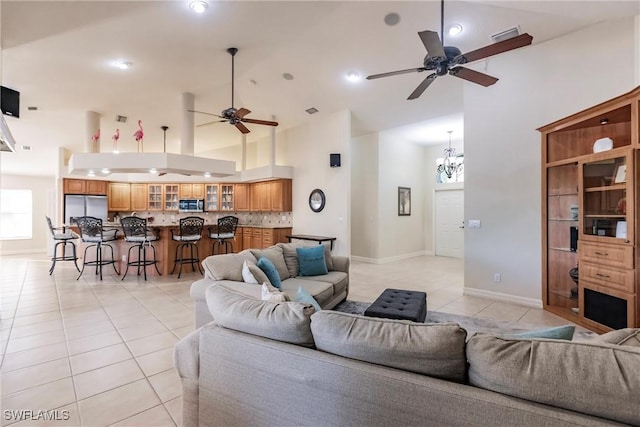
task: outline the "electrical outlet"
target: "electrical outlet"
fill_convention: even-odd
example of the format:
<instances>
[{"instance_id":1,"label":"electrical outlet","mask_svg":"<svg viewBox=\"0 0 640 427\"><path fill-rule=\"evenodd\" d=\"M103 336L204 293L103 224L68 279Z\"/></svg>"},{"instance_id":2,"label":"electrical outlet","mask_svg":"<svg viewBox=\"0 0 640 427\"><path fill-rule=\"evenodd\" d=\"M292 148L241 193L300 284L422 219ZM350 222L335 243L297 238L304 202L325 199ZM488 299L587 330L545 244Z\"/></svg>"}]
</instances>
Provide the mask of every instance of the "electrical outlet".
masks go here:
<instances>
[{"instance_id":1,"label":"electrical outlet","mask_svg":"<svg viewBox=\"0 0 640 427\"><path fill-rule=\"evenodd\" d=\"M495 273L494 276L494 282L498 283L501 282L501 274L499 273Z\"/></svg>"},{"instance_id":2,"label":"electrical outlet","mask_svg":"<svg viewBox=\"0 0 640 427\"><path fill-rule=\"evenodd\" d=\"M122 257L121 258L123 262L126 262L126 255L122 255Z\"/></svg>"}]
</instances>

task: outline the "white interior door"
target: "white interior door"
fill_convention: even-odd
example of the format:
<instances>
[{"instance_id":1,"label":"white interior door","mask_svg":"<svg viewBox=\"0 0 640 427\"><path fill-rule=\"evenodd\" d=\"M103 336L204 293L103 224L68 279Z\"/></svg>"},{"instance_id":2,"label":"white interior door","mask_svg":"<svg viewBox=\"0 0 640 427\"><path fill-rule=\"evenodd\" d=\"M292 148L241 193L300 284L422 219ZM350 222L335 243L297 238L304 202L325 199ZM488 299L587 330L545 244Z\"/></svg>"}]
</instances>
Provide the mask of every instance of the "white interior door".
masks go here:
<instances>
[{"instance_id":1,"label":"white interior door","mask_svg":"<svg viewBox=\"0 0 640 427\"><path fill-rule=\"evenodd\" d=\"M464 254L464 190L458 190L435 191L435 255L462 258Z\"/></svg>"}]
</instances>

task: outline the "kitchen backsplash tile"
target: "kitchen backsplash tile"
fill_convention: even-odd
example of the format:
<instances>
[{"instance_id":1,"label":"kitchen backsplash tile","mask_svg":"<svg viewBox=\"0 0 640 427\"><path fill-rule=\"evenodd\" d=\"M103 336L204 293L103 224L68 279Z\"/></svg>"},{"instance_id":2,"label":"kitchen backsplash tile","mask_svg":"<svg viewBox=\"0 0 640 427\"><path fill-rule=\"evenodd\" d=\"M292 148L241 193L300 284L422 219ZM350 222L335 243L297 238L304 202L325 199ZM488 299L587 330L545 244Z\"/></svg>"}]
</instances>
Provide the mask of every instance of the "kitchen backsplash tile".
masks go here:
<instances>
[{"instance_id":1,"label":"kitchen backsplash tile","mask_svg":"<svg viewBox=\"0 0 640 427\"><path fill-rule=\"evenodd\" d=\"M163 225L178 224L180 219L189 216L199 216L204 218L207 225L216 224L218 219L223 216L232 215L239 217L239 226L261 226L284 227L292 227L292 212L239 212L231 214L229 213L210 212L198 213L174 213L143 211L137 211L136 216L149 219L149 225L158 224ZM130 215L133 212L118 212L120 218ZM115 213L110 212L110 221Z\"/></svg>"}]
</instances>

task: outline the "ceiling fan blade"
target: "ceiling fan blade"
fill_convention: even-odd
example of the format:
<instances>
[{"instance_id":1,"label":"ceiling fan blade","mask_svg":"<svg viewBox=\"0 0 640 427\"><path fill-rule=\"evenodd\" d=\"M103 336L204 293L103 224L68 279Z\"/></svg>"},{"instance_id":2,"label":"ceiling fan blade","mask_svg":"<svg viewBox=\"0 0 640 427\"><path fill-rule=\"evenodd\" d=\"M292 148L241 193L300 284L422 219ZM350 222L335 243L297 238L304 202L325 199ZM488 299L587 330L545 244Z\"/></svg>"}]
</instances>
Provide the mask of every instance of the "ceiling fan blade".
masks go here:
<instances>
[{"instance_id":1,"label":"ceiling fan blade","mask_svg":"<svg viewBox=\"0 0 640 427\"><path fill-rule=\"evenodd\" d=\"M205 112L194 110L188 110L189 112L193 112L202 114L223 118L220 115L211 113Z\"/></svg>"},{"instance_id":2,"label":"ceiling fan blade","mask_svg":"<svg viewBox=\"0 0 640 427\"><path fill-rule=\"evenodd\" d=\"M217 120L215 121L208 122L201 124L195 126L197 127L201 127L217 123L225 122L228 120Z\"/></svg>"},{"instance_id":3,"label":"ceiling fan blade","mask_svg":"<svg viewBox=\"0 0 640 427\"><path fill-rule=\"evenodd\" d=\"M240 108L240 109L236 111L235 116L241 119L242 118L246 115L250 113L251 113L251 111L245 108Z\"/></svg>"},{"instance_id":4,"label":"ceiling fan blade","mask_svg":"<svg viewBox=\"0 0 640 427\"><path fill-rule=\"evenodd\" d=\"M532 44L533 37L527 33L490 45L484 47L467 53L463 53L454 59L457 63L464 63L471 62L518 48ZM463 57L463 61L456 61L459 57Z\"/></svg>"},{"instance_id":5,"label":"ceiling fan blade","mask_svg":"<svg viewBox=\"0 0 640 427\"><path fill-rule=\"evenodd\" d=\"M454 67L448 72L452 75L463 79L486 87L495 84L498 80L498 78L473 70L467 68L461 67Z\"/></svg>"},{"instance_id":6,"label":"ceiling fan blade","mask_svg":"<svg viewBox=\"0 0 640 427\"><path fill-rule=\"evenodd\" d=\"M437 32L426 30L418 33L430 57L435 60L440 59L445 59L446 55L444 51L443 45Z\"/></svg>"},{"instance_id":7,"label":"ceiling fan blade","mask_svg":"<svg viewBox=\"0 0 640 427\"><path fill-rule=\"evenodd\" d=\"M279 122L261 120L246 118L247 119L242 119L242 121L248 123L264 125L273 126L278 126Z\"/></svg>"},{"instance_id":8,"label":"ceiling fan blade","mask_svg":"<svg viewBox=\"0 0 640 427\"><path fill-rule=\"evenodd\" d=\"M250 133L250 130L240 122L236 122L238 123L235 123L235 127L239 130L244 134L246 134Z\"/></svg>"},{"instance_id":9,"label":"ceiling fan blade","mask_svg":"<svg viewBox=\"0 0 640 427\"><path fill-rule=\"evenodd\" d=\"M426 68L422 67L418 67L420 68L414 68L396 71L378 74L367 76L366 79L369 80L385 77L403 74L417 72L421 72L426 70Z\"/></svg>"},{"instance_id":10,"label":"ceiling fan blade","mask_svg":"<svg viewBox=\"0 0 640 427\"><path fill-rule=\"evenodd\" d=\"M437 77L437 73L432 73L424 79L416 89L409 95L408 100L412 100L417 98L421 96L422 94L428 87Z\"/></svg>"}]
</instances>

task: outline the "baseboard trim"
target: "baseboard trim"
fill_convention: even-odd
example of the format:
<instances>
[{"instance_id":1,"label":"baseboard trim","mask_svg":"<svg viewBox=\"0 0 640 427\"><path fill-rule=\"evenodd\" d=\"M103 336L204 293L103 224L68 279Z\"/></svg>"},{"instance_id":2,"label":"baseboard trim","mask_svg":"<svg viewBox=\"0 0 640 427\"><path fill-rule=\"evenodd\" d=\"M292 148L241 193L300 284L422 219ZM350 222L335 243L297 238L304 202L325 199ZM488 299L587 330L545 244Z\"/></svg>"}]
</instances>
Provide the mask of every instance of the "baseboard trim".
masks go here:
<instances>
[{"instance_id":1,"label":"baseboard trim","mask_svg":"<svg viewBox=\"0 0 640 427\"><path fill-rule=\"evenodd\" d=\"M524 306L541 309L543 308L542 300L517 296L504 293L465 287L463 290L463 295L474 296L512 303Z\"/></svg>"},{"instance_id":2,"label":"baseboard trim","mask_svg":"<svg viewBox=\"0 0 640 427\"><path fill-rule=\"evenodd\" d=\"M416 257L425 256L432 256L434 251L419 251L413 253L405 254L391 257L383 258L372 258L356 256L352 255L351 258L352 260L366 263L375 264L382 264L399 261Z\"/></svg>"},{"instance_id":3,"label":"baseboard trim","mask_svg":"<svg viewBox=\"0 0 640 427\"><path fill-rule=\"evenodd\" d=\"M46 250L34 249L25 249L23 250L18 250L4 251L0 252L0 256L18 255L31 254L38 254L38 255L47 253L47 251Z\"/></svg>"}]
</instances>

